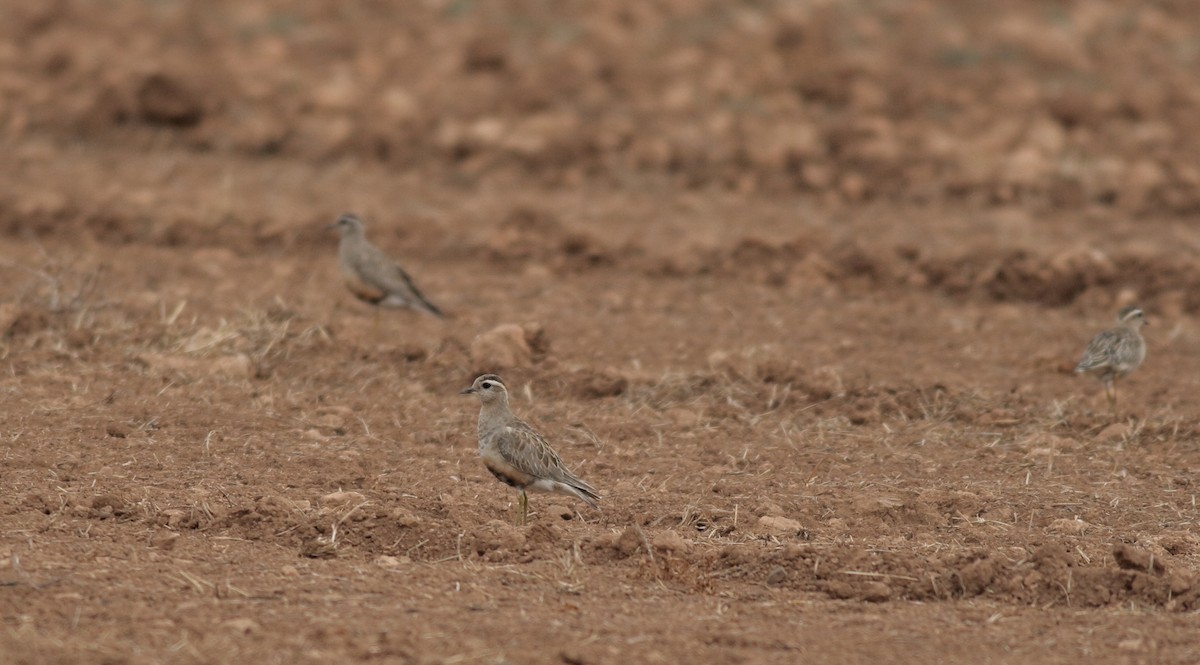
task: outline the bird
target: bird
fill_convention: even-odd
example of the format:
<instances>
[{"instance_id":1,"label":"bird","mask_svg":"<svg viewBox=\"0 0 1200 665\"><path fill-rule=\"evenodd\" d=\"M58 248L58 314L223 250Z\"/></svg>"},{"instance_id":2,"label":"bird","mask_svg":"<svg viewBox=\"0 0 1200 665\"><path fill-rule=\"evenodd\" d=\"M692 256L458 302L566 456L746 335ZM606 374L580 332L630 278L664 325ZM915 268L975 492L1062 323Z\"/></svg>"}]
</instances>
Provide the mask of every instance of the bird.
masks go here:
<instances>
[{"instance_id":1,"label":"bird","mask_svg":"<svg viewBox=\"0 0 1200 665\"><path fill-rule=\"evenodd\" d=\"M473 394L481 401L481 408L478 421L478 452L485 466L497 479L519 491L519 512L518 525L526 524L528 509L527 489L566 495L582 500L594 509L599 509L600 496L596 490L569 470L543 437L529 425L515 416L510 409L507 390L501 378L494 374L483 374L475 379L471 386L461 391L461 394Z\"/></svg>"},{"instance_id":2,"label":"bird","mask_svg":"<svg viewBox=\"0 0 1200 665\"><path fill-rule=\"evenodd\" d=\"M1094 336L1087 346L1080 361L1074 371L1079 374L1091 372L1097 373L1099 379L1103 382L1110 409L1116 410L1116 381L1135 370L1144 360L1146 353L1146 346L1140 330L1147 322L1143 311L1138 306L1130 305L1119 310L1117 318L1119 325Z\"/></svg>"},{"instance_id":3,"label":"bird","mask_svg":"<svg viewBox=\"0 0 1200 665\"><path fill-rule=\"evenodd\" d=\"M347 213L340 216L337 221L328 228L337 230L340 234L339 249L339 266L348 289L359 299L376 307L376 326L378 323L378 308L408 308L427 313L439 318L444 318L445 314L425 297L402 267L366 238L364 223L357 215Z\"/></svg>"}]
</instances>

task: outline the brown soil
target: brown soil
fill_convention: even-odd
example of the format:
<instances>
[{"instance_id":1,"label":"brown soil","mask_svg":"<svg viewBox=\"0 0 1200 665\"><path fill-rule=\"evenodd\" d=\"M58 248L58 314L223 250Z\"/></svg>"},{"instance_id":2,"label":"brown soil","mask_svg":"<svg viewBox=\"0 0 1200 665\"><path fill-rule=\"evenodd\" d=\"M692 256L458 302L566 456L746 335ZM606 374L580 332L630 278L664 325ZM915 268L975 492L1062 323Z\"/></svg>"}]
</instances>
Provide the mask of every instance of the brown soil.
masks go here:
<instances>
[{"instance_id":1,"label":"brown soil","mask_svg":"<svg viewBox=\"0 0 1200 665\"><path fill-rule=\"evenodd\" d=\"M1200 249L1200 5L1190 2L640 2L92 2L60 0L0 4L0 351L4 399L0 475L0 660L7 662L175 662L622 663L895 662L1161 663L1194 661L1200 573L1197 515ZM501 369L469 353L476 336L504 323L525 326L528 365L503 369L518 412L539 424L568 463L603 492L602 513L558 497L533 494L531 526L512 527L515 495L485 472L474 453L475 400L457 395L479 371ZM452 319L384 311L380 323L339 284L330 221L353 209ZM1134 300L1150 314L1147 364L1123 383L1118 414L1109 415L1098 382L1070 373L1085 341Z\"/></svg>"}]
</instances>

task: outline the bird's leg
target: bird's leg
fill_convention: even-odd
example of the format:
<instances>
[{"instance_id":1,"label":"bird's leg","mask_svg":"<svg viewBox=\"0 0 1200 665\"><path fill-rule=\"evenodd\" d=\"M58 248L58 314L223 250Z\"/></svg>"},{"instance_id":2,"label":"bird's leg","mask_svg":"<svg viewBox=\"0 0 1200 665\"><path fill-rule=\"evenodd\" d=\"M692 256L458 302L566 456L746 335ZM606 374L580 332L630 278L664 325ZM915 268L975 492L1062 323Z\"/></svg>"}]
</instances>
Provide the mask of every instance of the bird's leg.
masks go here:
<instances>
[{"instance_id":1,"label":"bird's leg","mask_svg":"<svg viewBox=\"0 0 1200 665\"><path fill-rule=\"evenodd\" d=\"M518 525L523 526L527 524L527 496L525 490L521 489L519 492L519 497L518 506L519 510Z\"/></svg>"},{"instance_id":2,"label":"bird's leg","mask_svg":"<svg viewBox=\"0 0 1200 665\"><path fill-rule=\"evenodd\" d=\"M380 317L380 307L373 307L374 313L373 320L372 333L372 337L375 338L378 336L378 332Z\"/></svg>"},{"instance_id":3,"label":"bird's leg","mask_svg":"<svg viewBox=\"0 0 1200 665\"><path fill-rule=\"evenodd\" d=\"M1105 391L1110 411L1115 414L1116 412L1116 391L1115 378L1111 378L1104 382Z\"/></svg>"}]
</instances>

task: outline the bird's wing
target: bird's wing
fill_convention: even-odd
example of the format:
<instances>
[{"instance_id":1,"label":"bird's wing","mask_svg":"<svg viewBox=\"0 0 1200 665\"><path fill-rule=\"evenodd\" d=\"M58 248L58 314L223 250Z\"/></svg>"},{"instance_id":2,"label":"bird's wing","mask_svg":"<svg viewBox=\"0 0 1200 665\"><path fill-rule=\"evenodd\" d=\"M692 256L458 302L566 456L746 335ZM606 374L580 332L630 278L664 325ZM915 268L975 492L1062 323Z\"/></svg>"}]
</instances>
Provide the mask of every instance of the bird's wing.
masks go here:
<instances>
[{"instance_id":1,"label":"bird's wing","mask_svg":"<svg viewBox=\"0 0 1200 665\"><path fill-rule=\"evenodd\" d=\"M517 420L506 429L505 436L500 437L497 443L502 456L517 468L533 476L566 484L592 495L597 495L594 489L567 469L557 454L544 438L523 421Z\"/></svg>"},{"instance_id":2,"label":"bird's wing","mask_svg":"<svg viewBox=\"0 0 1200 665\"><path fill-rule=\"evenodd\" d=\"M444 316L441 310L433 304L423 295L407 272L396 262L374 246L370 246L370 251L365 258L363 269L365 279L376 285L398 300L404 305L425 311L440 318Z\"/></svg>"},{"instance_id":3,"label":"bird's wing","mask_svg":"<svg viewBox=\"0 0 1200 665\"><path fill-rule=\"evenodd\" d=\"M386 298L388 293L380 283L369 274L368 266L370 257L369 252L364 252L371 247L363 241L353 238L342 238L339 247L339 269L346 287L359 299L372 304L378 304Z\"/></svg>"},{"instance_id":4,"label":"bird's wing","mask_svg":"<svg viewBox=\"0 0 1200 665\"><path fill-rule=\"evenodd\" d=\"M1131 331L1123 331L1113 345L1113 364L1121 366L1122 371L1128 371L1139 364L1144 357L1145 349L1145 344L1139 335Z\"/></svg>"},{"instance_id":5,"label":"bird's wing","mask_svg":"<svg viewBox=\"0 0 1200 665\"><path fill-rule=\"evenodd\" d=\"M1079 363L1076 368L1075 372L1082 372L1106 366L1111 363L1112 354L1121 339L1118 331L1109 330L1096 335L1088 344Z\"/></svg>"}]
</instances>

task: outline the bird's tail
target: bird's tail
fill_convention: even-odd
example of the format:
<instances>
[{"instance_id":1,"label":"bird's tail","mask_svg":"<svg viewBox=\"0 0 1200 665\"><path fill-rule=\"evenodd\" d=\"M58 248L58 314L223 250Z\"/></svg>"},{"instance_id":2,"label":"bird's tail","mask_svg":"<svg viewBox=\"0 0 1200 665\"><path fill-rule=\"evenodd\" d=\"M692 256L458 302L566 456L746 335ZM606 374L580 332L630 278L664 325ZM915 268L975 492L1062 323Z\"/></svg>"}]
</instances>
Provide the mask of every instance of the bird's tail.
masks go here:
<instances>
[{"instance_id":1,"label":"bird's tail","mask_svg":"<svg viewBox=\"0 0 1200 665\"><path fill-rule=\"evenodd\" d=\"M585 482L576 478L572 478L569 482L559 482L560 487L570 494L585 502L592 508L596 510L600 510L598 502L601 498L597 491Z\"/></svg>"},{"instance_id":2,"label":"bird's tail","mask_svg":"<svg viewBox=\"0 0 1200 665\"><path fill-rule=\"evenodd\" d=\"M408 288L412 297L409 299L404 299L400 306L407 306L430 314L440 319L446 318L445 314L431 302L426 298L409 275L401 268L397 264L396 268L400 277Z\"/></svg>"},{"instance_id":3,"label":"bird's tail","mask_svg":"<svg viewBox=\"0 0 1200 665\"><path fill-rule=\"evenodd\" d=\"M404 297L396 295L387 296L380 304L390 307L408 308L429 314L440 319L446 319L446 314L422 295L419 291L413 288L411 297Z\"/></svg>"},{"instance_id":4,"label":"bird's tail","mask_svg":"<svg viewBox=\"0 0 1200 665\"><path fill-rule=\"evenodd\" d=\"M446 319L446 314L436 306L425 298L419 292L415 294L417 296L416 300L417 308L440 319Z\"/></svg>"}]
</instances>

